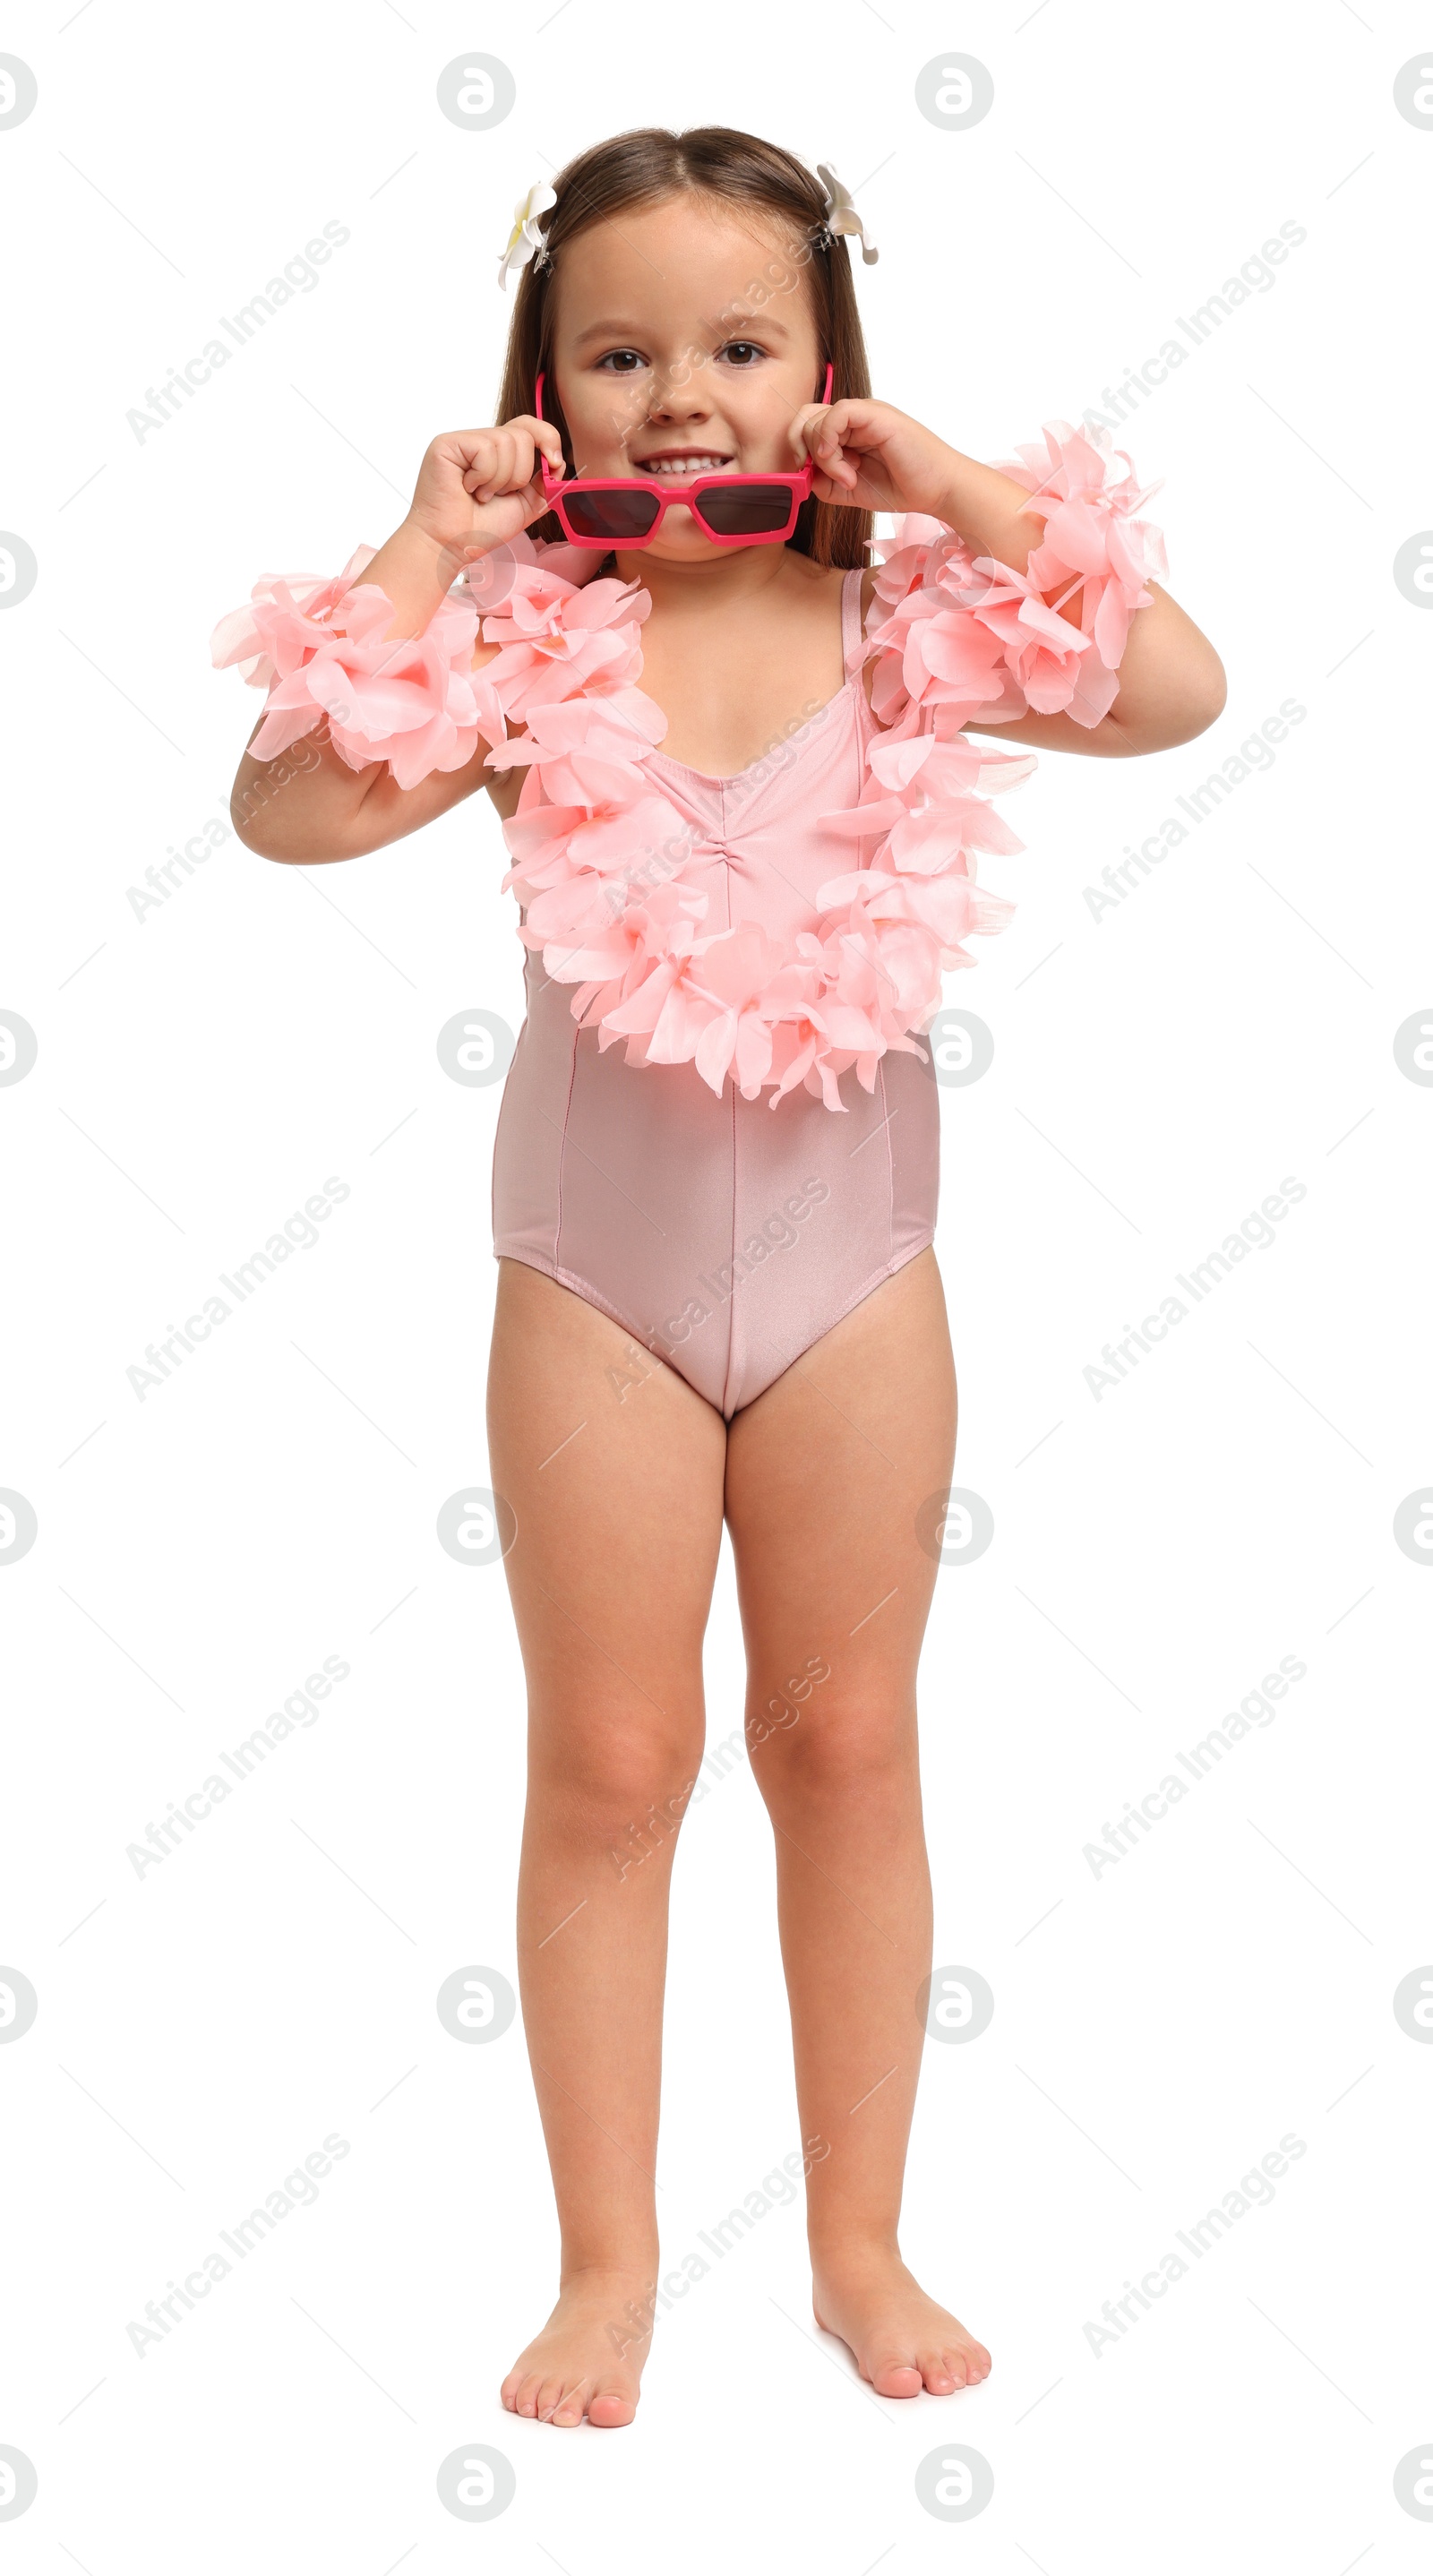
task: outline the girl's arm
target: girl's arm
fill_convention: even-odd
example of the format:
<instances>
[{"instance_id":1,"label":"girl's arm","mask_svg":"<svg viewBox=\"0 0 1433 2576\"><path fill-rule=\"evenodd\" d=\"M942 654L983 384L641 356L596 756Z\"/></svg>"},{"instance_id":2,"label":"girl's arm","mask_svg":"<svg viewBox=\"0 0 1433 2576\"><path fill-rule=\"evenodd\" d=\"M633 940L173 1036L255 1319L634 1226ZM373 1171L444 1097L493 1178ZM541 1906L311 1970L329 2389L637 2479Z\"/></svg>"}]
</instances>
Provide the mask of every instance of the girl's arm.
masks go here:
<instances>
[{"instance_id":1,"label":"girl's arm","mask_svg":"<svg viewBox=\"0 0 1433 2576\"><path fill-rule=\"evenodd\" d=\"M536 454L541 446L561 471L561 440L555 426L522 416L499 429L448 433L435 440L424 457L409 514L358 578L383 590L394 608L388 639L422 636L464 566L527 526L546 506ZM284 863L308 864L360 857L419 828L494 779L483 767L490 747L480 736L473 755L461 768L431 772L408 789L399 787L386 760L355 770L337 753L322 722L271 761L255 760L247 750L240 761L231 796L231 813L238 838L258 854ZM479 669L500 648L477 643L471 665Z\"/></svg>"},{"instance_id":2,"label":"girl's arm","mask_svg":"<svg viewBox=\"0 0 1433 2576\"><path fill-rule=\"evenodd\" d=\"M1094 728L1082 728L1067 715L1030 713L1007 724L969 727L1045 748L1108 756L1126 756L1170 748L1196 737L1215 721L1226 701L1226 680L1222 663L1212 644L1167 591L1151 580L1152 605L1134 614L1119 671L1119 689L1111 710ZM955 528L975 554L990 555L1022 572L1045 536L1044 522L1020 506L1029 498L1022 488L997 470L949 449L942 501L931 513ZM1066 590L1058 612L1075 625L1080 623L1081 592Z\"/></svg>"},{"instance_id":3,"label":"girl's arm","mask_svg":"<svg viewBox=\"0 0 1433 2576\"><path fill-rule=\"evenodd\" d=\"M973 556L990 556L1021 573L1046 536L1044 520L1027 509L1028 493L1010 477L953 449L918 423L885 404L852 401L800 413L794 426L798 446L816 458L815 490L821 498L879 511L918 512L941 520L962 538ZM1173 747L1207 730L1226 704L1225 672L1213 646L1167 591L1151 581L1152 604L1134 613L1119 670L1119 688L1110 710L1094 727L1083 727L1066 714L1029 713L1006 723L969 725L1005 740L1096 756L1127 756ZM1080 621L1081 592L1066 585L1061 593L1044 594L1073 625Z\"/></svg>"}]
</instances>

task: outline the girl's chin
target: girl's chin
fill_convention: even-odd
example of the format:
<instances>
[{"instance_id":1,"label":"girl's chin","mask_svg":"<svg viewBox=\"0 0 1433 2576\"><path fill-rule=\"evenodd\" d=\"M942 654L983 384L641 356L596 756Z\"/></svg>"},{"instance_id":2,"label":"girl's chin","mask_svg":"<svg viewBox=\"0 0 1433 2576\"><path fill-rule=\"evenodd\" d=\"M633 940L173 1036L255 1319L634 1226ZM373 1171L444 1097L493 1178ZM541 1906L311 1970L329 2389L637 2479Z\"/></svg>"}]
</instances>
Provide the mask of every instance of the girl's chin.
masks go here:
<instances>
[{"instance_id":1,"label":"girl's chin","mask_svg":"<svg viewBox=\"0 0 1433 2576\"><path fill-rule=\"evenodd\" d=\"M653 560L665 564L693 566L706 564L754 550L748 547L719 546L706 537L691 522L685 532L674 524L670 514L660 537L649 547L630 550L634 564ZM625 550L619 545L613 550L620 554Z\"/></svg>"}]
</instances>

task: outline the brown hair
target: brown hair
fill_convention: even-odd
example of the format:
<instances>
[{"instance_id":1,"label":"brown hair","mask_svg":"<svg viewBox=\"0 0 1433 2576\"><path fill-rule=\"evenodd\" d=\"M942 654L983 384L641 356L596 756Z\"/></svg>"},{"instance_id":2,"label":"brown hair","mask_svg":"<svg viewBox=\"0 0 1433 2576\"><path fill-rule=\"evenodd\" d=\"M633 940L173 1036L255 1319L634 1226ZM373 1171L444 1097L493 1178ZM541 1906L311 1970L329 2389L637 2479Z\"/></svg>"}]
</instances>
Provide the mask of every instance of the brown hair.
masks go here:
<instances>
[{"instance_id":1,"label":"brown hair","mask_svg":"<svg viewBox=\"0 0 1433 2576\"><path fill-rule=\"evenodd\" d=\"M587 149L555 176L557 199L544 227L545 254L539 253L520 272L497 411L499 422L533 412L537 374L548 372L543 411L559 427L571 467L570 440L550 372L553 289L564 245L589 228L631 206L686 192L742 206L782 219L793 236L784 253L766 261L748 292L759 302L806 270L821 358L833 366L833 399L870 396L869 371L846 241L827 232L825 194L814 175L786 150L737 129L706 127L677 133L660 127L630 131ZM819 564L849 568L867 563L872 515L813 499L802 505L790 545ZM563 531L550 511L530 525L533 538L560 541Z\"/></svg>"}]
</instances>

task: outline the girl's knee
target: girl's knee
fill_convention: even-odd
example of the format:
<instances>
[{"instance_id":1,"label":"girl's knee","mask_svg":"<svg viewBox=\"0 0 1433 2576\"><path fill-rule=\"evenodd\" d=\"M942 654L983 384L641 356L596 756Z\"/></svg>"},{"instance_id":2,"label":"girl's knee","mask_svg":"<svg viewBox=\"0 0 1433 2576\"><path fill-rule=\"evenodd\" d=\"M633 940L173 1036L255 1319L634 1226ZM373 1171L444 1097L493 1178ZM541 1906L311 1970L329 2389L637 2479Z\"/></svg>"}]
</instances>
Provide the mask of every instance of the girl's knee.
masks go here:
<instances>
[{"instance_id":1,"label":"girl's knee","mask_svg":"<svg viewBox=\"0 0 1433 2576\"><path fill-rule=\"evenodd\" d=\"M652 1723L622 1715L589 1715L574 1726L543 1727L531 1767L531 1795L559 1805L580 1838L622 1845L655 1817L658 1835L674 1830L692 1793L703 1752L703 1719L699 1712L687 1718L655 1717Z\"/></svg>"},{"instance_id":2,"label":"girl's knee","mask_svg":"<svg viewBox=\"0 0 1433 2576\"><path fill-rule=\"evenodd\" d=\"M908 1701L890 1702L867 1698L847 1705L825 1696L804 1708L760 1706L748 1712L746 1742L764 1789L873 1795L883 1783L903 1780L915 1762L917 1749L915 1711Z\"/></svg>"}]
</instances>

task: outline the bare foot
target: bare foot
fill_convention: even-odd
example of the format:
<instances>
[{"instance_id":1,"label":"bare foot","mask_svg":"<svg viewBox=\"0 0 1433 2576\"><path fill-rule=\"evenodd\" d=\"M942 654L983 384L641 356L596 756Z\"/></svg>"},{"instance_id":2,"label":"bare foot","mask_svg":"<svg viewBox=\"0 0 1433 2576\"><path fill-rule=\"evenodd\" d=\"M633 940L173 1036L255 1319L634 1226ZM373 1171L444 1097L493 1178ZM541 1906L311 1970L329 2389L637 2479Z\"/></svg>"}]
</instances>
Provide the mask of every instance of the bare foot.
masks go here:
<instances>
[{"instance_id":1,"label":"bare foot","mask_svg":"<svg viewBox=\"0 0 1433 2576\"><path fill-rule=\"evenodd\" d=\"M652 2278L635 2269L590 2267L570 2275L546 2325L521 2354L501 2387L502 2404L510 2411L568 2428L586 2419L597 2429L629 2425L635 2415L641 2370L649 2344L654 2310Z\"/></svg>"},{"instance_id":2,"label":"bare foot","mask_svg":"<svg viewBox=\"0 0 1433 2576\"><path fill-rule=\"evenodd\" d=\"M985 2379L991 2368L991 2356L954 2317L923 2292L897 2253L865 2248L823 2260L814 2267L813 2302L817 2324L847 2343L861 2373L878 2394L893 2398L914 2397L924 2388L940 2396Z\"/></svg>"}]
</instances>

